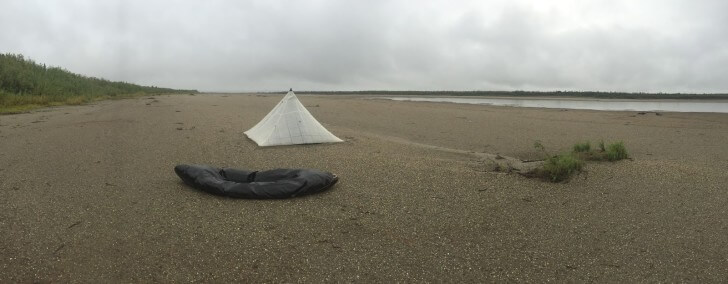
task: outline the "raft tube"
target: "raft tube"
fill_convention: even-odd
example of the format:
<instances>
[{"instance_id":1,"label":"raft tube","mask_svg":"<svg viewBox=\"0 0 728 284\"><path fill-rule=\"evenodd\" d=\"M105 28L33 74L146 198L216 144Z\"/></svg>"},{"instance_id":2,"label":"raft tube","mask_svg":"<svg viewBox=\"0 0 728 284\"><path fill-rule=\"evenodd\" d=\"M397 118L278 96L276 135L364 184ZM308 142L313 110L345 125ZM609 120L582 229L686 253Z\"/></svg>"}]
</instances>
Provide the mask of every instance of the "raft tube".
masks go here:
<instances>
[{"instance_id":1,"label":"raft tube","mask_svg":"<svg viewBox=\"0 0 728 284\"><path fill-rule=\"evenodd\" d=\"M187 184L198 189L212 194L237 198L260 199L279 199L300 196L320 192L332 187L338 180L337 176L331 173L310 169L277 169L265 171L252 171L229 168L218 168L206 165L186 165L182 164L174 168L176 174Z\"/></svg>"}]
</instances>

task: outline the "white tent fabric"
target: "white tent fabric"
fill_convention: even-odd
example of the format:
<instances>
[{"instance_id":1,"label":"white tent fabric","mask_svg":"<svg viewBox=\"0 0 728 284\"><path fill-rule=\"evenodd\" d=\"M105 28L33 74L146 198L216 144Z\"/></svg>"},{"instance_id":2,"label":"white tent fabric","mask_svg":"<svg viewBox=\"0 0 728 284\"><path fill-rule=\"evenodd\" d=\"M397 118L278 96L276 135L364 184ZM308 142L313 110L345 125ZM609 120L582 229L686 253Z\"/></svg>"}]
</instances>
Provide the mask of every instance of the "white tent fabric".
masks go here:
<instances>
[{"instance_id":1,"label":"white tent fabric","mask_svg":"<svg viewBox=\"0 0 728 284\"><path fill-rule=\"evenodd\" d=\"M256 142L259 146L270 146L319 143L344 142L331 133L320 124L308 111L300 102L293 91L289 91L285 97L256 125L244 133L252 140Z\"/></svg>"}]
</instances>

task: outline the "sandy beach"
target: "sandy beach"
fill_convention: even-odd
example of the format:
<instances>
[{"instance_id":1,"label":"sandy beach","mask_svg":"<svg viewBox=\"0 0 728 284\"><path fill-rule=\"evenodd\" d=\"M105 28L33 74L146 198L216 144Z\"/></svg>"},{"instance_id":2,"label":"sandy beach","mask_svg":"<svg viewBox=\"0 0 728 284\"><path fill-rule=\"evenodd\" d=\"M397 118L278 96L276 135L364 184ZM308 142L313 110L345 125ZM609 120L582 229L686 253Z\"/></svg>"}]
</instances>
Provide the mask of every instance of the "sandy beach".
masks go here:
<instances>
[{"instance_id":1,"label":"sandy beach","mask_svg":"<svg viewBox=\"0 0 728 284\"><path fill-rule=\"evenodd\" d=\"M301 102L328 129L345 143L261 148L242 134L273 108L283 95L236 95L206 94L159 96L44 109L30 113L0 117L0 282L230 282L548 282L723 282L728 276L728 114L694 113L650 113L520 108L421 102L397 102L362 96L329 96L299 95ZM253 169L314 168L332 172L341 177L337 186L322 194L286 200L239 200L208 195L182 184L172 167L182 163ZM564 183L550 183L513 174L488 171L475 153L488 153L524 159L540 158L532 143L539 139L550 153L569 150L574 143L590 140L594 146L599 140L624 142L633 160L588 163L585 172Z\"/></svg>"}]
</instances>

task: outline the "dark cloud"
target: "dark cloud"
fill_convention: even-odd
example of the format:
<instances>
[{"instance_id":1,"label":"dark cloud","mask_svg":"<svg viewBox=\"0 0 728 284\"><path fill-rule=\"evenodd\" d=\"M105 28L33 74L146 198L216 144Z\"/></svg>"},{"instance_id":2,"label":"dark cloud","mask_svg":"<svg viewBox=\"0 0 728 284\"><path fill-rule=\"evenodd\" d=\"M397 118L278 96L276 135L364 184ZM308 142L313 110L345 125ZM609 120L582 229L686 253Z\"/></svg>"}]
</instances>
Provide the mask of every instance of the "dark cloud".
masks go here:
<instances>
[{"instance_id":1,"label":"dark cloud","mask_svg":"<svg viewBox=\"0 0 728 284\"><path fill-rule=\"evenodd\" d=\"M727 1L566 1L203 1L179 3L175 1L41 1L5 0L0 11L0 52L22 53L40 62L63 67L78 73L143 84L215 91L281 90L286 88L326 90L386 89L401 90L463 90L490 89L724 92L728 91L728 37L725 32L728 20L721 14L728 10Z\"/></svg>"}]
</instances>

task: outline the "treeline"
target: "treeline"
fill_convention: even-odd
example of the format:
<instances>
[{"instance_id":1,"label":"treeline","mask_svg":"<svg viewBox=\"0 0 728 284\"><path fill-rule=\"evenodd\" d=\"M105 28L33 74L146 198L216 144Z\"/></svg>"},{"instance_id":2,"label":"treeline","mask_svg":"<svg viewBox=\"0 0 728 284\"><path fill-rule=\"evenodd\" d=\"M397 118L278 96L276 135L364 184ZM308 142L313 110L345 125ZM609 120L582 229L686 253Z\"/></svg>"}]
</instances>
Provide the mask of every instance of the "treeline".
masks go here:
<instances>
[{"instance_id":1,"label":"treeline","mask_svg":"<svg viewBox=\"0 0 728 284\"><path fill-rule=\"evenodd\" d=\"M366 95L401 96L482 96L529 97L581 97L613 99L617 98L624 99L728 99L728 94L722 93L708 93L704 94L688 93L657 93L635 92L610 92L588 91L394 91L374 90L372 91L295 91L299 94L345 95Z\"/></svg>"},{"instance_id":2,"label":"treeline","mask_svg":"<svg viewBox=\"0 0 728 284\"><path fill-rule=\"evenodd\" d=\"M104 95L111 96L134 93L162 93L185 92L197 92L193 90L178 90L166 88L142 86L124 82L114 82L103 79L75 74L58 67L48 67L37 63L19 54L0 54L0 90L10 94L29 95L68 96L83 95L99 96Z\"/></svg>"},{"instance_id":3,"label":"treeline","mask_svg":"<svg viewBox=\"0 0 728 284\"><path fill-rule=\"evenodd\" d=\"M141 94L177 93L182 92L198 92L193 90L179 90L149 86L144 86L123 82L115 82L103 79L75 74L58 67L49 67L44 64L39 64L19 54L0 54L0 109L12 107L23 109L23 105L43 106L68 103L74 104L87 102L99 98L109 98Z\"/></svg>"}]
</instances>

